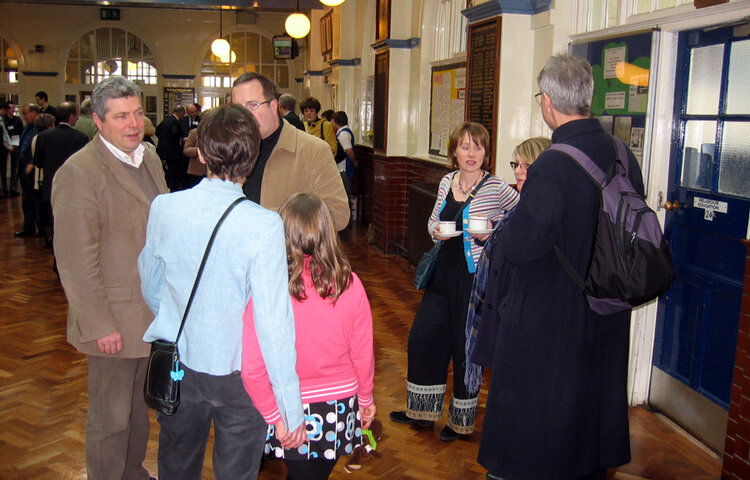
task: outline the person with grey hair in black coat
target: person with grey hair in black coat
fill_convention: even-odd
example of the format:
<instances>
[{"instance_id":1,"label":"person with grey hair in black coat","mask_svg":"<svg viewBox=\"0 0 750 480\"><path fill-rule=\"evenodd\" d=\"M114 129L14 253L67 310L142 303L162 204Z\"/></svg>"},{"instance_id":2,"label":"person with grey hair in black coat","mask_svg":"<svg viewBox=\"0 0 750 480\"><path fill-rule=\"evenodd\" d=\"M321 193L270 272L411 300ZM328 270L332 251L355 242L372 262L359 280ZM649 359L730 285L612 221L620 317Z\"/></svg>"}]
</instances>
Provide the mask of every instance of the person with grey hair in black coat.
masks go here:
<instances>
[{"instance_id":1,"label":"person with grey hair in black coat","mask_svg":"<svg viewBox=\"0 0 750 480\"><path fill-rule=\"evenodd\" d=\"M559 151L546 150L529 168L520 200L510 219L498 234L497 245L492 252L482 320L496 324L492 373L478 460L488 471L488 480L605 480L607 469L630 462L627 385L630 311L604 316L595 313L555 253L558 248L581 278L585 278L592 251L601 199L600 189L572 159ZM581 57L565 54L553 56L538 76L540 106L545 123L553 130L552 142L572 145L586 153L603 170L607 172L617 158L615 141L590 114L594 83L591 66ZM637 193L643 194L643 178L633 155L629 151L629 177Z\"/></svg>"}]
</instances>

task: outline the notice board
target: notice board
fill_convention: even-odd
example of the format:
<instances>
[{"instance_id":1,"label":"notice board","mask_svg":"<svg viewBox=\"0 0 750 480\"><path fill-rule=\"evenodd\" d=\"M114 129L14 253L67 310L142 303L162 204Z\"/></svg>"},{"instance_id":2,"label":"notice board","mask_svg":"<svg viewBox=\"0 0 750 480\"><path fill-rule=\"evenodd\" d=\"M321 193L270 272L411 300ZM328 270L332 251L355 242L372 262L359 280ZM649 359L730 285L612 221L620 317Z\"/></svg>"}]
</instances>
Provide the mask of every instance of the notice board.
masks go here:
<instances>
[{"instance_id":1,"label":"notice board","mask_svg":"<svg viewBox=\"0 0 750 480\"><path fill-rule=\"evenodd\" d=\"M164 87L163 104L163 118L168 116L172 113L174 108L178 105L186 106L194 103L195 93L195 88L177 87Z\"/></svg>"},{"instance_id":2,"label":"notice board","mask_svg":"<svg viewBox=\"0 0 750 480\"><path fill-rule=\"evenodd\" d=\"M591 109L592 114L599 119L605 130L623 140L630 148L638 160L645 177L649 166L644 164L644 151L650 137L647 127L648 109L650 102L650 91L652 63L652 47L656 32L649 31L644 33L574 44L569 47L572 54L586 58L592 66L595 83Z\"/></svg>"},{"instance_id":3,"label":"notice board","mask_svg":"<svg viewBox=\"0 0 750 480\"><path fill-rule=\"evenodd\" d=\"M451 133L456 126L464 121L465 115L466 89L466 66L464 63L436 66L432 67L430 117L430 133L429 154L447 156L448 141Z\"/></svg>"},{"instance_id":4,"label":"notice board","mask_svg":"<svg viewBox=\"0 0 750 480\"><path fill-rule=\"evenodd\" d=\"M466 113L466 120L480 123L486 127L490 135L490 145L494 145L496 137L499 75L500 44L501 36L501 16L492 19L470 25L468 35ZM496 149L492 148L490 158L490 172L493 169Z\"/></svg>"}]
</instances>

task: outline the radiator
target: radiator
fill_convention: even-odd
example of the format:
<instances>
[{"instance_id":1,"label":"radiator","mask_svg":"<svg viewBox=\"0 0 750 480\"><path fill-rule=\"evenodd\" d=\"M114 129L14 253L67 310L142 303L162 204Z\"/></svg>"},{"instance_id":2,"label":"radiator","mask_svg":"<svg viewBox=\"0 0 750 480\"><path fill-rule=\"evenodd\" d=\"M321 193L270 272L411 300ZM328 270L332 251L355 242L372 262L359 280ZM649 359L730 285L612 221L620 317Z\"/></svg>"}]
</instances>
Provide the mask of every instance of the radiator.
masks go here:
<instances>
[{"instance_id":1,"label":"radiator","mask_svg":"<svg viewBox=\"0 0 750 480\"><path fill-rule=\"evenodd\" d=\"M427 231L427 223L433 209L437 195L438 186L421 183L414 183L409 186L409 201L407 219L407 258L410 264L416 265L419 261L424 252L428 251L434 245Z\"/></svg>"}]
</instances>

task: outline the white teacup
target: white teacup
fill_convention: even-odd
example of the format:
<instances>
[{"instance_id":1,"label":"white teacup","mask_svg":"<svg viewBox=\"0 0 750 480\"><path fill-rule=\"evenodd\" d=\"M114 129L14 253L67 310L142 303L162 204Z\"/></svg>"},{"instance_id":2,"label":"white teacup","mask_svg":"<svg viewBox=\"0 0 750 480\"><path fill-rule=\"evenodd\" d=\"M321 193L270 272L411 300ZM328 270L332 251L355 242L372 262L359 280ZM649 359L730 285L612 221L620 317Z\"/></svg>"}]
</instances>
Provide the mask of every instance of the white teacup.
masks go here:
<instances>
[{"instance_id":1,"label":"white teacup","mask_svg":"<svg viewBox=\"0 0 750 480\"><path fill-rule=\"evenodd\" d=\"M469 218L469 224L468 226L470 230L488 230L488 218L484 216L473 216Z\"/></svg>"},{"instance_id":2,"label":"white teacup","mask_svg":"<svg viewBox=\"0 0 750 480\"><path fill-rule=\"evenodd\" d=\"M455 223L454 221L441 221L439 222L440 232L442 234L451 234L456 232L456 228Z\"/></svg>"}]
</instances>

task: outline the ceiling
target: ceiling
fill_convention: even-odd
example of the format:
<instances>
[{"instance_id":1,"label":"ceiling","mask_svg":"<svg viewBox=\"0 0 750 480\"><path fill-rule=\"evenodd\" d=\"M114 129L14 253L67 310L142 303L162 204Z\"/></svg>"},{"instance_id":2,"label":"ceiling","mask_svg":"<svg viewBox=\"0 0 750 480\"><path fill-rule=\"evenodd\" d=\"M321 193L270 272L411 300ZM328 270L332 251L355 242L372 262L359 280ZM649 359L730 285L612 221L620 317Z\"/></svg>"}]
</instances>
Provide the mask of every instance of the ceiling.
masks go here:
<instances>
[{"instance_id":1,"label":"ceiling","mask_svg":"<svg viewBox=\"0 0 750 480\"><path fill-rule=\"evenodd\" d=\"M282 12L295 11L299 3L299 10L323 9L330 8L322 4L317 0L186 0L3 0L4 3L44 4L61 5L88 5L106 7L135 7L201 9L217 9L222 8L226 9L259 12Z\"/></svg>"}]
</instances>

